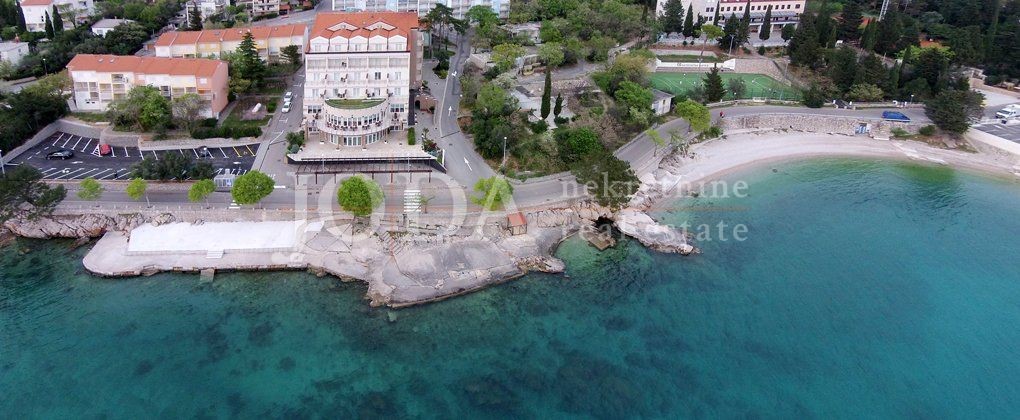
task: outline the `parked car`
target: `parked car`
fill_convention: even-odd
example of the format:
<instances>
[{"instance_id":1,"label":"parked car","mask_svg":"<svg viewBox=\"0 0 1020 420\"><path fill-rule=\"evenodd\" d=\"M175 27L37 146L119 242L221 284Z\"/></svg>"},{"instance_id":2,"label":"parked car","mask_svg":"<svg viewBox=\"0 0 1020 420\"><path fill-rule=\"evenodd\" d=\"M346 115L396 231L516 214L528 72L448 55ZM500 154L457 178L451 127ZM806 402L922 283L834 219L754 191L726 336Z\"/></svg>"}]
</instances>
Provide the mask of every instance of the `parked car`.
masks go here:
<instances>
[{"instance_id":1,"label":"parked car","mask_svg":"<svg viewBox=\"0 0 1020 420\"><path fill-rule=\"evenodd\" d=\"M289 113L290 109L290 105L289 103L285 103L281 110L281 113Z\"/></svg>"},{"instance_id":2,"label":"parked car","mask_svg":"<svg viewBox=\"0 0 1020 420\"><path fill-rule=\"evenodd\" d=\"M112 149L110 145L106 144L101 144L99 147L99 152L100 156L106 156L111 154L112 153Z\"/></svg>"},{"instance_id":3,"label":"parked car","mask_svg":"<svg viewBox=\"0 0 1020 420\"><path fill-rule=\"evenodd\" d=\"M290 102L293 96L293 92L289 91L287 92L286 92L284 96L284 100L287 102Z\"/></svg>"},{"instance_id":4,"label":"parked car","mask_svg":"<svg viewBox=\"0 0 1020 420\"><path fill-rule=\"evenodd\" d=\"M197 153L200 158L212 158L212 154L206 146L203 146L198 149L197 148Z\"/></svg>"},{"instance_id":5,"label":"parked car","mask_svg":"<svg viewBox=\"0 0 1020 420\"><path fill-rule=\"evenodd\" d=\"M1020 105L1013 104L1008 106L1001 110L996 113L996 117L999 119L1006 120L1020 117Z\"/></svg>"},{"instance_id":6,"label":"parked car","mask_svg":"<svg viewBox=\"0 0 1020 420\"><path fill-rule=\"evenodd\" d=\"M74 156L74 152L69 150L63 149L47 154L46 157L48 159L61 159L61 160L73 158Z\"/></svg>"},{"instance_id":7,"label":"parked car","mask_svg":"<svg viewBox=\"0 0 1020 420\"><path fill-rule=\"evenodd\" d=\"M882 118L886 120L904 122L911 122L910 118L902 113L895 111L884 111L882 114Z\"/></svg>"}]
</instances>

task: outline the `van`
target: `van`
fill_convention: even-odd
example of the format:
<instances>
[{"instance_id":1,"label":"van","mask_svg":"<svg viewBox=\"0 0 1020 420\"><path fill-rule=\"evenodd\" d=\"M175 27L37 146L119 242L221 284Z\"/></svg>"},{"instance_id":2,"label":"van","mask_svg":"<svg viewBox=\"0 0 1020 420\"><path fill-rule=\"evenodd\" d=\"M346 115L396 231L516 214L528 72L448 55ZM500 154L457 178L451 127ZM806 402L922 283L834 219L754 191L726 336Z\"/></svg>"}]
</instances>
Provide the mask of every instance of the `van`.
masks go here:
<instances>
[{"instance_id":1,"label":"van","mask_svg":"<svg viewBox=\"0 0 1020 420\"><path fill-rule=\"evenodd\" d=\"M1003 120L1016 118L1020 116L1020 105L1013 104L1015 105L1010 105L996 113L996 117Z\"/></svg>"}]
</instances>

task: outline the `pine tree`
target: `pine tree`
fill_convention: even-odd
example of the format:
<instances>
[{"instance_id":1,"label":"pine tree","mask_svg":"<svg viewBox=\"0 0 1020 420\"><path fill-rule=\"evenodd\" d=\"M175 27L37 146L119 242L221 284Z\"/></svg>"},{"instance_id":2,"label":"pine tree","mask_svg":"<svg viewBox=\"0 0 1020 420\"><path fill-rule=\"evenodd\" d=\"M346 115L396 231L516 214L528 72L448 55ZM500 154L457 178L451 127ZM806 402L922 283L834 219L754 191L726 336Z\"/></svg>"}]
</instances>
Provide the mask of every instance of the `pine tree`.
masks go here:
<instances>
[{"instance_id":1,"label":"pine tree","mask_svg":"<svg viewBox=\"0 0 1020 420\"><path fill-rule=\"evenodd\" d=\"M712 17L712 24L717 25L718 25L718 21L720 17L720 7L715 7L713 19Z\"/></svg>"},{"instance_id":2,"label":"pine tree","mask_svg":"<svg viewBox=\"0 0 1020 420\"><path fill-rule=\"evenodd\" d=\"M689 5L687 10L682 32L685 38L689 38L694 36L695 29L694 18L693 5Z\"/></svg>"},{"instance_id":3,"label":"pine tree","mask_svg":"<svg viewBox=\"0 0 1020 420\"><path fill-rule=\"evenodd\" d=\"M719 102L726 93L719 71L717 67L713 67L711 71L706 76L704 80L706 102L710 103Z\"/></svg>"},{"instance_id":4,"label":"pine tree","mask_svg":"<svg viewBox=\"0 0 1020 420\"><path fill-rule=\"evenodd\" d=\"M883 89L887 96L891 98L897 98L899 90L899 80L902 64L898 64L889 70L889 73L884 85Z\"/></svg>"},{"instance_id":5,"label":"pine tree","mask_svg":"<svg viewBox=\"0 0 1020 420\"><path fill-rule=\"evenodd\" d=\"M719 38L719 44L721 48L727 48L731 46L735 43L736 38L739 27L739 23L734 13L729 16L726 20L723 29L723 36Z\"/></svg>"},{"instance_id":6,"label":"pine tree","mask_svg":"<svg viewBox=\"0 0 1020 420\"><path fill-rule=\"evenodd\" d=\"M857 0L851 0L845 6L841 15L841 22L839 28L839 37L846 42L850 42L857 41L861 36L860 27L863 21L862 10L861 6Z\"/></svg>"},{"instance_id":7,"label":"pine tree","mask_svg":"<svg viewBox=\"0 0 1020 420\"><path fill-rule=\"evenodd\" d=\"M20 5L20 0L15 0L16 16L16 24L19 32L23 32L27 31L26 23L24 15Z\"/></svg>"},{"instance_id":8,"label":"pine tree","mask_svg":"<svg viewBox=\"0 0 1020 420\"><path fill-rule=\"evenodd\" d=\"M553 112L554 117L558 118L562 112L562 108L563 100L561 95L557 94L554 105Z\"/></svg>"},{"instance_id":9,"label":"pine tree","mask_svg":"<svg viewBox=\"0 0 1020 420\"><path fill-rule=\"evenodd\" d=\"M546 119L550 112L552 83L551 85L551 68L547 67L545 77L545 83L544 90L541 101L541 113L542 119Z\"/></svg>"},{"instance_id":10,"label":"pine tree","mask_svg":"<svg viewBox=\"0 0 1020 420\"><path fill-rule=\"evenodd\" d=\"M48 38L52 40L54 37L54 30L52 22L48 13L48 11L45 15L45 32Z\"/></svg>"},{"instance_id":11,"label":"pine tree","mask_svg":"<svg viewBox=\"0 0 1020 420\"><path fill-rule=\"evenodd\" d=\"M820 51L819 40L813 20L809 18L803 19L789 45L789 51L790 59L792 64L811 67L815 67L818 63L820 58Z\"/></svg>"},{"instance_id":12,"label":"pine tree","mask_svg":"<svg viewBox=\"0 0 1020 420\"><path fill-rule=\"evenodd\" d=\"M60 15L55 4L52 7L53 13L52 17L53 19L52 23L54 34L58 34L62 32L64 28L61 15Z\"/></svg>"},{"instance_id":13,"label":"pine tree","mask_svg":"<svg viewBox=\"0 0 1020 420\"><path fill-rule=\"evenodd\" d=\"M770 3L767 7L760 29L759 34L759 38L764 41L769 39L771 37L772 21L772 6Z\"/></svg>"},{"instance_id":14,"label":"pine tree","mask_svg":"<svg viewBox=\"0 0 1020 420\"><path fill-rule=\"evenodd\" d=\"M236 51L238 55L237 64L237 71L241 78L251 81L251 85L253 88L261 86L266 69L266 64L261 58L256 47L252 33L250 31L245 33Z\"/></svg>"},{"instance_id":15,"label":"pine tree","mask_svg":"<svg viewBox=\"0 0 1020 420\"><path fill-rule=\"evenodd\" d=\"M743 45L749 41L750 27L751 18L750 15L751 2L752 1L748 0L744 8L744 13L742 17L739 22L736 43L738 45Z\"/></svg>"},{"instance_id":16,"label":"pine tree","mask_svg":"<svg viewBox=\"0 0 1020 420\"><path fill-rule=\"evenodd\" d=\"M876 42L877 34L877 29L878 25L873 22L869 22L865 27L862 34L861 39L861 48L867 51L874 51Z\"/></svg>"},{"instance_id":17,"label":"pine tree","mask_svg":"<svg viewBox=\"0 0 1020 420\"><path fill-rule=\"evenodd\" d=\"M682 25L683 23L683 6L681 0L667 0L664 6L662 18L663 24L663 31L667 33L680 33L683 29Z\"/></svg>"},{"instance_id":18,"label":"pine tree","mask_svg":"<svg viewBox=\"0 0 1020 420\"><path fill-rule=\"evenodd\" d=\"M201 30L203 26L201 10L196 3L192 3L192 7L189 11L189 18L190 22L189 29L194 30Z\"/></svg>"},{"instance_id":19,"label":"pine tree","mask_svg":"<svg viewBox=\"0 0 1020 420\"><path fill-rule=\"evenodd\" d=\"M818 38L817 43L823 47L826 45L830 31L831 21L831 16L828 5L828 0L823 0L815 19L815 33Z\"/></svg>"}]
</instances>

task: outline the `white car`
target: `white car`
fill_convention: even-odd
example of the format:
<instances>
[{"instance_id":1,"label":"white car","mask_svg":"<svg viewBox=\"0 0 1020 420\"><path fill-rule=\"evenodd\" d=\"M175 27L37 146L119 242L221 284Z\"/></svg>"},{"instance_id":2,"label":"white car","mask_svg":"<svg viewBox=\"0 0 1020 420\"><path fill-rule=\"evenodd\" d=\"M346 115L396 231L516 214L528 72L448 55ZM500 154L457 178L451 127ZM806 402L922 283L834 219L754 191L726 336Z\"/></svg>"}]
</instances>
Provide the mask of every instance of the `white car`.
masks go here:
<instances>
[{"instance_id":1,"label":"white car","mask_svg":"<svg viewBox=\"0 0 1020 420\"><path fill-rule=\"evenodd\" d=\"M281 110L281 113L289 113L290 109L290 105L289 103L285 103Z\"/></svg>"},{"instance_id":2,"label":"white car","mask_svg":"<svg viewBox=\"0 0 1020 420\"><path fill-rule=\"evenodd\" d=\"M284 97L285 101L289 102L292 98L293 97L293 93L290 91L289 91L285 93Z\"/></svg>"}]
</instances>

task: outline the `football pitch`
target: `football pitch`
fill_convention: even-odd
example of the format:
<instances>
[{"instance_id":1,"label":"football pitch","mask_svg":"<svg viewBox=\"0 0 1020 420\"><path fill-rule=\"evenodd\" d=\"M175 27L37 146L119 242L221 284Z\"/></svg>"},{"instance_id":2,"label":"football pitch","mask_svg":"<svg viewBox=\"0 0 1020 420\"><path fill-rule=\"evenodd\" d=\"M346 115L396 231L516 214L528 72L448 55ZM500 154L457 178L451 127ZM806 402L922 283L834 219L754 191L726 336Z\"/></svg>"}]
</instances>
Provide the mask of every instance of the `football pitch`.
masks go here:
<instances>
[{"instance_id":1,"label":"football pitch","mask_svg":"<svg viewBox=\"0 0 1020 420\"><path fill-rule=\"evenodd\" d=\"M743 80L746 86L746 91L742 98L735 98L729 91L724 98L725 100L758 98L765 98L791 100L800 100L800 95L799 91L768 76L760 74L738 73L720 73L724 86L728 86L729 80L738 78ZM681 94L703 83L706 73L657 72L650 75L650 80L654 88L675 94Z\"/></svg>"}]
</instances>

